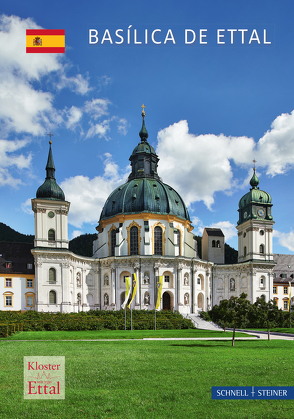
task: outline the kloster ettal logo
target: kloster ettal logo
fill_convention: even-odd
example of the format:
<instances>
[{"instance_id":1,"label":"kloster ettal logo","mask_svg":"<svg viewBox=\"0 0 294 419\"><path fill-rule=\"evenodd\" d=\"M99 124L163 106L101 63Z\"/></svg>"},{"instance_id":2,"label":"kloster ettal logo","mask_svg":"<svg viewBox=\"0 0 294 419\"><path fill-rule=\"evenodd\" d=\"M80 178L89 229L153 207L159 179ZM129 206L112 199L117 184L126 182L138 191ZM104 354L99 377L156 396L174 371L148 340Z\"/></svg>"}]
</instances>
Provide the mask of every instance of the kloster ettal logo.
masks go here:
<instances>
[{"instance_id":1,"label":"kloster ettal logo","mask_svg":"<svg viewBox=\"0 0 294 419\"><path fill-rule=\"evenodd\" d=\"M65 399L65 356L24 356L24 399Z\"/></svg>"}]
</instances>

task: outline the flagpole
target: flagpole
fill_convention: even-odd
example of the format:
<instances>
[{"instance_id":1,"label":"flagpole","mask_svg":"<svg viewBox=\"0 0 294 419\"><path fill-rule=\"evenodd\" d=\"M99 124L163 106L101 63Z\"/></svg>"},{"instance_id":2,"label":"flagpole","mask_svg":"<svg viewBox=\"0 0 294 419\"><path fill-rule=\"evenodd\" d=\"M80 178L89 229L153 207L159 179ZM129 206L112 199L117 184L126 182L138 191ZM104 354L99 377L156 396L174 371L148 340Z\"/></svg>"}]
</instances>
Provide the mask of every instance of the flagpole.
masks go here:
<instances>
[{"instance_id":1,"label":"flagpole","mask_svg":"<svg viewBox=\"0 0 294 419\"><path fill-rule=\"evenodd\" d=\"M125 312L125 332L126 330L126 305L124 310Z\"/></svg>"},{"instance_id":2,"label":"flagpole","mask_svg":"<svg viewBox=\"0 0 294 419\"><path fill-rule=\"evenodd\" d=\"M156 306L155 308L155 332L156 330Z\"/></svg>"},{"instance_id":3,"label":"flagpole","mask_svg":"<svg viewBox=\"0 0 294 419\"><path fill-rule=\"evenodd\" d=\"M131 332L132 330L132 304L131 306Z\"/></svg>"}]
</instances>

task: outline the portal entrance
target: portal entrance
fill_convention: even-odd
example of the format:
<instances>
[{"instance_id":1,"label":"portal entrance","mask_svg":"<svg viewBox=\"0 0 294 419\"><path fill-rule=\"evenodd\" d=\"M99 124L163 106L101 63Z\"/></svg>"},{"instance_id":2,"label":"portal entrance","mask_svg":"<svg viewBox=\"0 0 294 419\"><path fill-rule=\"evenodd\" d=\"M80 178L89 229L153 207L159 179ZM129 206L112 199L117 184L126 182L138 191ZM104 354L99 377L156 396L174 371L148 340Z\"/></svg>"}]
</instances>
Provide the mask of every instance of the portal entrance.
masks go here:
<instances>
[{"instance_id":1,"label":"portal entrance","mask_svg":"<svg viewBox=\"0 0 294 419\"><path fill-rule=\"evenodd\" d=\"M164 292L163 295L163 310L171 310L171 301L170 294L168 292Z\"/></svg>"}]
</instances>

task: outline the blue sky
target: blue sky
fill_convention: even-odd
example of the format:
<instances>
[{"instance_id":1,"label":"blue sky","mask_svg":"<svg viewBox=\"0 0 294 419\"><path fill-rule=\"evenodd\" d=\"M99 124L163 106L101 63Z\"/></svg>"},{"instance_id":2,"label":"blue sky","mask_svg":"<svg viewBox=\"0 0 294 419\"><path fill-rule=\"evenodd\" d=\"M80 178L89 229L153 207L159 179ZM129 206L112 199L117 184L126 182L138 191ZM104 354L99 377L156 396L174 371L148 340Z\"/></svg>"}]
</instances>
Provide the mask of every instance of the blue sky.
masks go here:
<instances>
[{"instance_id":1,"label":"blue sky","mask_svg":"<svg viewBox=\"0 0 294 419\"><path fill-rule=\"evenodd\" d=\"M179 192L188 206L196 235L206 226L222 227L228 243L237 249L236 223L239 199L247 192L255 158L261 188L272 195L275 226L274 253L290 253L294 251L293 185L294 151L294 86L293 79L294 53L293 1L181 1L117 1L53 2L36 5L32 2L13 1L1 6L0 33L0 169L1 221L24 234L34 234L34 224L30 201L44 180L48 150L49 130L54 134L52 138L57 181L71 204L69 219L69 238L84 233L94 233L103 204L112 190L125 181L129 170L129 156L139 141L138 133L141 127L141 104L145 104L146 118L149 140L159 155L159 176ZM25 29L38 28L65 29L66 54L25 54ZM89 29L98 31L98 43L89 43ZM125 42L115 34L118 29ZM194 32L196 36L195 43L190 43Z\"/></svg>"}]
</instances>

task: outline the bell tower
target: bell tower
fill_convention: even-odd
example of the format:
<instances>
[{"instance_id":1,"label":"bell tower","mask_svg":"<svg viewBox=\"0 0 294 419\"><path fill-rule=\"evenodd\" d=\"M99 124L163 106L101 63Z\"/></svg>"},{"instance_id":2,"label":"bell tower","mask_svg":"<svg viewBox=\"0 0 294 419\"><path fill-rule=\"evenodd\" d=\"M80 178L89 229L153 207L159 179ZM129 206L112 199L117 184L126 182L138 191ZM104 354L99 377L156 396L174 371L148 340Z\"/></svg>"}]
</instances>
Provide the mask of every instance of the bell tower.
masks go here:
<instances>
[{"instance_id":1,"label":"bell tower","mask_svg":"<svg viewBox=\"0 0 294 419\"><path fill-rule=\"evenodd\" d=\"M249 192L242 197L239 202L239 220L237 224L238 236L238 262L259 261L273 261L273 247L272 243L273 231L273 226L274 222L271 213L272 202L270 194L259 189L259 180L256 174L255 163L255 159L254 162L253 175L250 181L251 188Z\"/></svg>"},{"instance_id":2,"label":"bell tower","mask_svg":"<svg viewBox=\"0 0 294 419\"><path fill-rule=\"evenodd\" d=\"M46 178L44 183L38 188L35 199L32 199L32 210L34 211L35 221L35 234L34 247L61 249L68 249L68 214L70 203L66 201L64 193L56 182L55 175L55 169L51 147L52 143L51 138L52 135L50 131L49 151L46 169Z\"/></svg>"}]
</instances>

